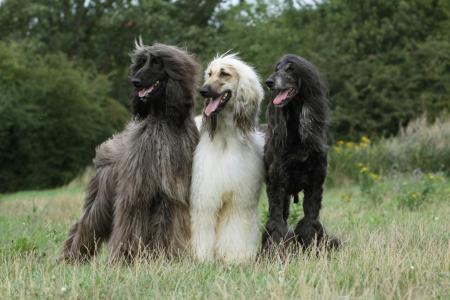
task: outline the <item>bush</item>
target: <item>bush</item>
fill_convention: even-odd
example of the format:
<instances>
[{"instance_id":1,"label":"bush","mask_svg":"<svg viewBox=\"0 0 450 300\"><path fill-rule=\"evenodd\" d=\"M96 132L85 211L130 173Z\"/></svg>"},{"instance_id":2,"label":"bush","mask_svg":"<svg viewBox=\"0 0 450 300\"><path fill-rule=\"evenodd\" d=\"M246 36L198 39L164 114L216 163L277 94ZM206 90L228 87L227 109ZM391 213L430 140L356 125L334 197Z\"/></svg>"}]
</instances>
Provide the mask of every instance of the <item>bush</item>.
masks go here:
<instances>
[{"instance_id":1,"label":"bush","mask_svg":"<svg viewBox=\"0 0 450 300\"><path fill-rule=\"evenodd\" d=\"M445 178L438 174L428 173L426 174L421 174L415 178L414 177L408 181L403 181L396 195L396 200L399 207L404 207L413 210L418 208L428 202L432 202L437 196L441 196L446 194L443 188L443 184L445 184Z\"/></svg>"},{"instance_id":2,"label":"bush","mask_svg":"<svg viewBox=\"0 0 450 300\"><path fill-rule=\"evenodd\" d=\"M380 211L387 209L399 209L414 210L421 209L425 206L430 204L448 201L448 196L450 192L450 188L448 185L448 178L441 173L423 173L418 170L409 174L392 174L373 181L368 185L363 181L359 183L359 191L350 189L340 194L340 198L343 203L352 202L354 198L362 200L360 203L366 206L368 205L373 209Z\"/></svg>"},{"instance_id":3,"label":"bush","mask_svg":"<svg viewBox=\"0 0 450 300\"><path fill-rule=\"evenodd\" d=\"M8 192L23 189L47 188L63 184L71 180L90 163L96 145L122 127L128 115L127 110L107 96L110 86L107 78L91 70L83 70L77 67L62 54L39 55L29 44L0 42L0 142L0 160L2 164L0 171L0 192Z\"/></svg>"},{"instance_id":4,"label":"bush","mask_svg":"<svg viewBox=\"0 0 450 300\"><path fill-rule=\"evenodd\" d=\"M385 176L395 173L410 173L416 170L435 173L441 172L448 176L450 172L450 120L436 120L433 125L428 125L426 119L422 117L410 123L406 128L402 129L397 137L372 142L368 137L363 137L359 143L338 141L330 152L329 185L339 185L350 181L362 183L377 179L381 176Z\"/></svg>"}]
</instances>

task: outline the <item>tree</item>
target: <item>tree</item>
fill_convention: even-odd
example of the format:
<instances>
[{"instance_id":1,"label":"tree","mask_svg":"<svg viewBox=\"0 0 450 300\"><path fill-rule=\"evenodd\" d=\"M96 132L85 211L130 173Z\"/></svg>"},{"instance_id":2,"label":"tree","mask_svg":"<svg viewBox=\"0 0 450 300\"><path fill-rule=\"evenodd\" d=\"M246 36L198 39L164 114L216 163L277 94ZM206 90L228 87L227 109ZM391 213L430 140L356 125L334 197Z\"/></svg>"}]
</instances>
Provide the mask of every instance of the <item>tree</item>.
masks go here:
<instances>
[{"instance_id":1,"label":"tree","mask_svg":"<svg viewBox=\"0 0 450 300\"><path fill-rule=\"evenodd\" d=\"M0 120L0 160L2 164L0 171L0 193L24 189L47 188L67 183L82 171L90 162L93 156L95 146L121 128L128 117L127 111L119 104L107 97L109 86L107 79L94 71L80 70L62 54L50 54L42 56L35 53L32 45L0 42Z\"/></svg>"}]
</instances>

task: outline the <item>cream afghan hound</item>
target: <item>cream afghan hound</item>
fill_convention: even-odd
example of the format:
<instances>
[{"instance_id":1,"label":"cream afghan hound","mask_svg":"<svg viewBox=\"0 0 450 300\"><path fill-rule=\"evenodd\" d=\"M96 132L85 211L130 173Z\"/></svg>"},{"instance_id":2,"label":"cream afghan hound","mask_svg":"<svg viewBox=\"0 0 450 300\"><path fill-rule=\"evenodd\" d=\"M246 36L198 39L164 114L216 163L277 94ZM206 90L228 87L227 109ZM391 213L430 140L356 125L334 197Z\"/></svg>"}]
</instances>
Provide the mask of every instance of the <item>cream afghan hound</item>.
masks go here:
<instances>
[{"instance_id":1,"label":"cream afghan hound","mask_svg":"<svg viewBox=\"0 0 450 300\"><path fill-rule=\"evenodd\" d=\"M199 142L194 155L191 194L192 246L195 257L202 261L221 260L225 262L246 262L255 257L258 248L259 234L259 220L258 205L261 187L264 179L263 153L264 137L262 133L257 131L259 107L263 97L263 89L253 68L242 61L234 54L218 56L210 63L205 72L205 84L199 91L205 99Z\"/></svg>"}]
</instances>

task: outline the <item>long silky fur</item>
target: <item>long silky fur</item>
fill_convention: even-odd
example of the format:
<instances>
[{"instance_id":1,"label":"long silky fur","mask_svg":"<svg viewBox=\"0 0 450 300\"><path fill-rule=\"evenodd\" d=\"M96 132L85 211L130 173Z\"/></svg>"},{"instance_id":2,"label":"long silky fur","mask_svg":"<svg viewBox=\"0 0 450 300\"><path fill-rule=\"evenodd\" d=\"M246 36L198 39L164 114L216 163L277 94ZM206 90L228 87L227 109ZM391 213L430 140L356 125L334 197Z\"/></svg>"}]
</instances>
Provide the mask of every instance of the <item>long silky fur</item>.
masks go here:
<instances>
[{"instance_id":1,"label":"long silky fur","mask_svg":"<svg viewBox=\"0 0 450 300\"><path fill-rule=\"evenodd\" d=\"M279 62L288 61L296 66L295 75L298 81L297 85L298 91L295 97L283 107L275 107L271 100L268 107L268 127L264 152L264 157L267 174L267 191L269 202L269 217L263 237L263 249L269 249L276 242L292 238L292 233L303 247L308 247L316 241L332 248L339 247L339 240L331 237L326 234L319 220L319 215L322 205L323 186L327 172L327 152L328 148L326 138L329 120L329 111L326 87L318 70L309 61L294 55L284 55ZM303 204L304 218L299 221L293 233L288 230L287 220L289 215L290 197L294 196L294 202L298 200L298 194L302 190L304 194Z\"/></svg>"},{"instance_id":2,"label":"long silky fur","mask_svg":"<svg viewBox=\"0 0 450 300\"><path fill-rule=\"evenodd\" d=\"M327 147L326 136L329 124L329 107L326 86L320 74L314 66L307 61L302 59L296 62L302 65L303 71L300 75L300 90L287 108L279 109L269 104L267 114L269 134L268 139L278 147L284 147L287 140L287 122L298 122L298 131L303 142L306 147L319 151L326 151ZM293 114L299 117L294 120L292 118ZM292 111L290 115L288 109Z\"/></svg>"},{"instance_id":3,"label":"long silky fur","mask_svg":"<svg viewBox=\"0 0 450 300\"><path fill-rule=\"evenodd\" d=\"M240 80L224 84L221 88L229 88L233 93L228 103L218 114L211 117L203 117L203 123L201 127L200 140L194 156L191 196L192 245L194 256L201 261L220 260L231 263L251 261L256 256L259 240L259 216L258 205L261 187L264 179L263 148L264 142L263 134L257 130L258 124L257 118L263 95L263 90L258 77L253 68L242 61L236 55L226 54L215 58L209 65L205 73L213 66L226 66L235 71Z\"/></svg>"},{"instance_id":4,"label":"long silky fur","mask_svg":"<svg viewBox=\"0 0 450 300\"><path fill-rule=\"evenodd\" d=\"M191 55L178 48L161 44L145 46L140 41L131 55L132 60L131 73L138 55L145 51L162 58L167 78L163 100L144 102L137 97L137 92L133 93L132 100L133 118L122 132L115 135L97 148L94 162L96 170L96 174L89 184L82 216L72 227L61 254L60 260L75 262L83 262L89 260L95 254L102 243L108 241L111 261L130 260L141 254L164 253L170 256L182 253L187 248L190 235L189 198L193 155L198 139L198 132L192 115L194 95L200 68Z\"/></svg>"},{"instance_id":5,"label":"long silky fur","mask_svg":"<svg viewBox=\"0 0 450 300\"><path fill-rule=\"evenodd\" d=\"M240 60L240 59L236 53L231 53L227 52L221 55L217 55L212 62L219 62L232 66L232 68L239 71L243 75L236 90L236 95L234 95L235 101L233 109L233 118L234 126L239 129L243 134L248 133L254 130L258 123L257 117L258 118L260 110L260 98L264 93L260 85L258 76L255 70ZM218 125L219 119L224 117L214 115L210 117L203 116L203 124L202 128L207 131L213 140Z\"/></svg>"}]
</instances>

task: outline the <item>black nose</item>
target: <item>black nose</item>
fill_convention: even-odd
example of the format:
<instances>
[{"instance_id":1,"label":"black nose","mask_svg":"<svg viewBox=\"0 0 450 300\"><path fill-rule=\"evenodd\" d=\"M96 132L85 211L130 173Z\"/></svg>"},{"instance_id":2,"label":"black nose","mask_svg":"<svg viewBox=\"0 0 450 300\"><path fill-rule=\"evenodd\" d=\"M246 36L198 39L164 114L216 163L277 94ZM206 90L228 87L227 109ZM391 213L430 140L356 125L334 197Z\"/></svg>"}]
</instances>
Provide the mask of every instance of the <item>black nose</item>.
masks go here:
<instances>
[{"instance_id":1,"label":"black nose","mask_svg":"<svg viewBox=\"0 0 450 300\"><path fill-rule=\"evenodd\" d=\"M136 88L138 88L142 87L142 80L138 78L133 78L132 77L131 82Z\"/></svg>"},{"instance_id":2,"label":"black nose","mask_svg":"<svg viewBox=\"0 0 450 300\"><path fill-rule=\"evenodd\" d=\"M199 89L199 93L204 97L207 97L210 93L210 87L209 85L205 85Z\"/></svg>"},{"instance_id":3,"label":"black nose","mask_svg":"<svg viewBox=\"0 0 450 300\"><path fill-rule=\"evenodd\" d=\"M266 84L269 88L273 88L275 84L274 80L270 78L268 78L265 83L266 83Z\"/></svg>"}]
</instances>

